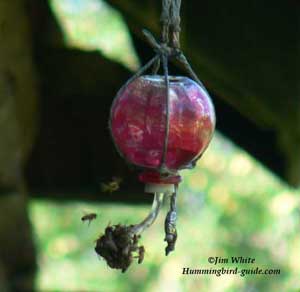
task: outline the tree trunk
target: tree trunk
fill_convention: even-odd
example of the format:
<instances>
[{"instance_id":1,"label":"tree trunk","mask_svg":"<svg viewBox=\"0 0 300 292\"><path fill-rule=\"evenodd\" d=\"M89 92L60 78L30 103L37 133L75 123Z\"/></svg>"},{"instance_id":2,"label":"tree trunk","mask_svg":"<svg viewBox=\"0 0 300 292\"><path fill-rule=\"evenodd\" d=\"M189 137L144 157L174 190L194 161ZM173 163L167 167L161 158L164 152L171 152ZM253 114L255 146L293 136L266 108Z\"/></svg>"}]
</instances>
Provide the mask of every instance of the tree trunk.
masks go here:
<instances>
[{"instance_id":1,"label":"tree trunk","mask_svg":"<svg viewBox=\"0 0 300 292\"><path fill-rule=\"evenodd\" d=\"M26 9L27 2L24 0L0 1L0 39L1 43L0 50L0 136L0 221L0 282L6 279L7 289L16 290L28 290L32 289L33 272L35 268L35 255L30 225L27 212L27 198L22 183L22 170L32 146L36 129L37 95L36 76L32 58L32 45L29 21Z\"/></svg>"}]
</instances>

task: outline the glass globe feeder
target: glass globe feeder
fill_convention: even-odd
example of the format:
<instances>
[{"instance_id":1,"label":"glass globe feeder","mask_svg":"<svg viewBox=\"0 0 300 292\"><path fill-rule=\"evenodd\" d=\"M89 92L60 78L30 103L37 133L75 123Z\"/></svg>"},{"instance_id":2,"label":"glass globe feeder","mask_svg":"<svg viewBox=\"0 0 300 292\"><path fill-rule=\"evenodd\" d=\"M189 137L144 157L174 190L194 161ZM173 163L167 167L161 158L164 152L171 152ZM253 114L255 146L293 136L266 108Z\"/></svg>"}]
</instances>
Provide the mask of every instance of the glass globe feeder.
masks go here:
<instances>
[{"instance_id":1,"label":"glass globe feeder","mask_svg":"<svg viewBox=\"0 0 300 292\"><path fill-rule=\"evenodd\" d=\"M156 75L143 75L121 89L118 93L111 108L110 125L111 133L118 151L128 162L145 170L139 176L140 181L146 184L145 192L161 192L172 191L174 184L178 184L181 180L178 170L192 167L194 163L206 149L212 137L215 126L215 114L213 105L207 91L194 81L186 77L169 76L169 112L167 118L167 111L166 88L164 76Z\"/></svg>"}]
</instances>

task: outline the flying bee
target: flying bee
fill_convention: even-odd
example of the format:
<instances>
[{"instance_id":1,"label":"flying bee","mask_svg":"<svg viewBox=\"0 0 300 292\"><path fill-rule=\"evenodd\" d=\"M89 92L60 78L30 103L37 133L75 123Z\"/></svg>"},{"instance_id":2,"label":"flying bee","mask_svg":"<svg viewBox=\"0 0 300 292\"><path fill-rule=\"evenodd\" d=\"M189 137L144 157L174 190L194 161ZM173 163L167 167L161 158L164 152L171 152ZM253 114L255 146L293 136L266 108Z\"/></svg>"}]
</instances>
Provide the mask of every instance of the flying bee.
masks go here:
<instances>
[{"instance_id":1,"label":"flying bee","mask_svg":"<svg viewBox=\"0 0 300 292\"><path fill-rule=\"evenodd\" d=\"M89 226L91 222L92 221L96 219L97 215L96 213L90 213L85 215L80 219L84 222L87 221L89 222L88 225Z\"/></svg>"},{"instance_id":2,"label":"flying bee","mask_svg":"<svg viewBox=\"0 0 300 292\"><path fill-rule=\"evenodd\" d=\"M122 178L120 177L112 177L112 180L110 182L106 183L101 183L101 188L102 192L107 192L111 193L118 190L120 187L121 181L122 183Z\"/></svg>"}]
</instances>

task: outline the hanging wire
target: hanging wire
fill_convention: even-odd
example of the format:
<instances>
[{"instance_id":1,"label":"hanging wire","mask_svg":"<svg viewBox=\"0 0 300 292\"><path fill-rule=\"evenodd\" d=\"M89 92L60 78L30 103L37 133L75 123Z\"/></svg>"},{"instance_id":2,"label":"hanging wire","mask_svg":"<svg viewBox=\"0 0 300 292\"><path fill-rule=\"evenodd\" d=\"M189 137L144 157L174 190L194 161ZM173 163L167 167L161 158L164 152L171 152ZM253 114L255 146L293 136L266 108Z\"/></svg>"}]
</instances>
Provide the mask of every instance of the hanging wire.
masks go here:
<instances>
[{"instance_id":1,"label":"hanging wire","mask_svg":"<svg viewBox=\"0 0 300 292\"><path fill-rule=\"evenodd\" d=\"M168 171L166 164L167 151L168 145L169 134L170 124L170 96L169 83L168 64L168 60L167 56L164 55L161 57L164 71L165 84L166 90L166 101L165 99L166 107L166 111L165 128L165 132L163 148L162 157L160 168L160 173L167 173Z\"/></svg>"}]
</instances>

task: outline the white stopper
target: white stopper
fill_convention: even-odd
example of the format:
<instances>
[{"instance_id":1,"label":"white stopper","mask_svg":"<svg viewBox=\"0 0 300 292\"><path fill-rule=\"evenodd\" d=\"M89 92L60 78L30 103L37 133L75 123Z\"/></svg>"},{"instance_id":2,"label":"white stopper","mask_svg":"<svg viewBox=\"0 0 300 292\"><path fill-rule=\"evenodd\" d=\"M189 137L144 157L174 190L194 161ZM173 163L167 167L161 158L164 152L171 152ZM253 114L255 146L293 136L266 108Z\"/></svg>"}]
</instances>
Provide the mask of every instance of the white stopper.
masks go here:
<instances>
[{"instance_id":1,"label":"white stopper","mask_svg":"<svg viewBox=\"0 0 300 292\"><path fill-rule=\"evenodd\" d=\"M145 193L159 193L170 194L170 195L174 193L175 192L175 188L174 184L163 184L147 183L145 186Z\"/></svg>"}]
</instances>

